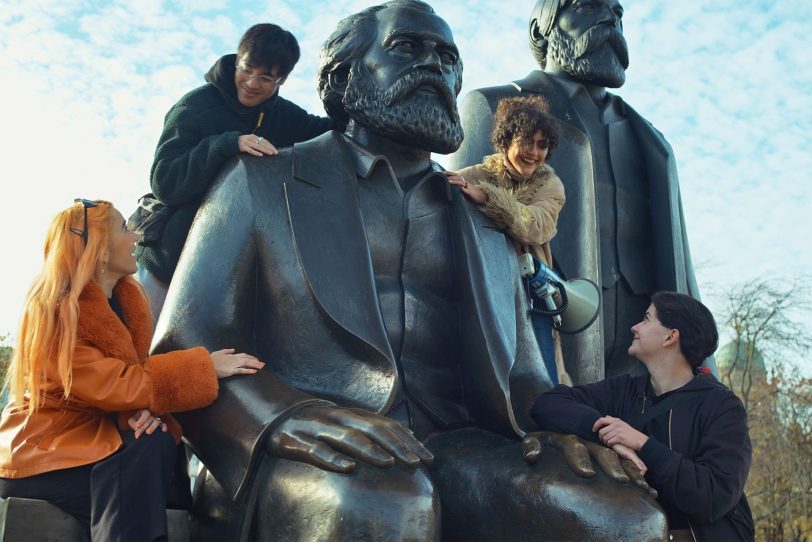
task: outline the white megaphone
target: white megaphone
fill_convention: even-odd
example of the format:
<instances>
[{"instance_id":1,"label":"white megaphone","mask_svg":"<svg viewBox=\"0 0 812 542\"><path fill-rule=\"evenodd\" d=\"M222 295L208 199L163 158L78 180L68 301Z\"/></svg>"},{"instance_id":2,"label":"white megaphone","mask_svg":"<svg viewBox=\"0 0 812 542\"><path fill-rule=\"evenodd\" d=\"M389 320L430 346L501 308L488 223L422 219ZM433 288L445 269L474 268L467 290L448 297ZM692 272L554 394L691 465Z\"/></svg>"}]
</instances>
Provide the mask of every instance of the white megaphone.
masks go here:
<instances>
[{"instance_id":1,"label":"white megaphone","mask_svg":"<svg viewBox=\"0 0 812 542\"><path fill-rule=\"evenodd\" d=\"M600 310L601 296L600 290L596 284L587 278L577 278L567 281L558 276L553 269L537 259L533 258L535 266L534 274L524 276L529 282L530 292L534 294L538 303L534 303L531 294L531 311L552 317L555 329L562 333L569 334L575 334L584 331L597 319Z\"/></svg>"}]
</instances>

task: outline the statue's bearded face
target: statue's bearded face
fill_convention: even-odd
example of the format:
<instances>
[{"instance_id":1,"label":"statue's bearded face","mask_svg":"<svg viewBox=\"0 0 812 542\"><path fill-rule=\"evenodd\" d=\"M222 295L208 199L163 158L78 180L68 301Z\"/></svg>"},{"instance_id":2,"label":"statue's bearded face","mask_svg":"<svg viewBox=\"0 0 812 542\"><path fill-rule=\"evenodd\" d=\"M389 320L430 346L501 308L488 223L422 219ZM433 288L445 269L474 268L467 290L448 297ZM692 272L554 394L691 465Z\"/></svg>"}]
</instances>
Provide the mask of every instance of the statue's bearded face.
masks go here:
<instances>
[{"instance_id":1,"label":"statue's bearded face","mask_svg":"<svg viewBox=\"0 0 812 542\"><path fill-rule=\"evenodd\" d=\"M548 40L547 59L555 62L568 74L578 81L614 88L622 86L625 81L625 69L629 66L628 50L620 22L622 9L616 0L608 0L589 2L594 5L589 12L584 10L583 2L576 0L559 13L557 24L553 25Z\"/></svg>"},{"instance_id":2,"label":"statue's bearded face","mask_svg":"<svg viewBox=\"0 0 812 542\"><path fill-rule=\"evenodd\" d=\"M456 104L456 88L459 58L448 28L444 21L435 15L411 9L390 9L378 13L379 23L378 36L365 56L352 64L343 101L345 109L354 122L384 136L405 144L438 153L447 154L457 149L462 142L463 134Z\"/></svg>"}]
</instances>

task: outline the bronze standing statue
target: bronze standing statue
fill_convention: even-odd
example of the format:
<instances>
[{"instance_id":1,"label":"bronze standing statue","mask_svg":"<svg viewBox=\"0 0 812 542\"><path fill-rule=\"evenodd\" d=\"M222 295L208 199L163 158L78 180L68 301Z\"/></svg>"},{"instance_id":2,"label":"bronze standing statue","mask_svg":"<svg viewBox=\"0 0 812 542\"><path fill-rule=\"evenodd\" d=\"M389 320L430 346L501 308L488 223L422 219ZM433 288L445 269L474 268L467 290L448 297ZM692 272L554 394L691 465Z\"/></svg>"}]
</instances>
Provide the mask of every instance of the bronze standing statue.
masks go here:
<instances>
[{"instance_id":1,"label":"bronze standing statue","mask_svg":"<svg viewBox=\"0 0 812 542\"><path fill-rule=\"evenodd\" d=\"M542 94L551 102L551 112L562 121L564 132L558 149L550 162L566 187L567 203L558 220L558 234L551 243L558 267L568 277L587 277L603 287L602 319L582 334L563 337L562 344L568 371L580 384L643 369L626 351L631 328L648 306L650 295L657 290L671 290L698 296L685 229L675 161L670 145L656 129L620 98L605 90L623 86L629 55L622 32L623 8L618 0L538 0L530 20L530 46L542 70L507 85L476 90L465 96L461 108L466 139L451 160L452 170L480 162L482 157L492 152L489 139L493 112L500 98L524 94Z\"/></svg>"},{"instance_id":2,"label":"bronze standing statue","mask_svg":"<svg viewBox=\"0 0 812 542\"><path fill-rule=\"evenodd\" d=\"M350 120L346 134L332 132L285 150L273 159L239 157L227 165L200 208L171 287L157 331L159 351L187 344L232 345L269 362L256 376L224 382L217 403L182 419L188 439L207 471L195 492L195 530L201 539L415 540L458 539L650 540L665 537L665 519L655 501L633 484L619 484L601 471L591 480L575 475L557 450L545 450L533 466L524 462L520 439L533 425L528 415L531 402L550 385L527 316L527 305L510 241L450 184L429 154L455 151L463 137L455 100L461 85L462 64L448 25L427 4L414 0L395 0L345 18L322 48L319 88L327 112L338 121Z\"/></svg>"}]
</instances>

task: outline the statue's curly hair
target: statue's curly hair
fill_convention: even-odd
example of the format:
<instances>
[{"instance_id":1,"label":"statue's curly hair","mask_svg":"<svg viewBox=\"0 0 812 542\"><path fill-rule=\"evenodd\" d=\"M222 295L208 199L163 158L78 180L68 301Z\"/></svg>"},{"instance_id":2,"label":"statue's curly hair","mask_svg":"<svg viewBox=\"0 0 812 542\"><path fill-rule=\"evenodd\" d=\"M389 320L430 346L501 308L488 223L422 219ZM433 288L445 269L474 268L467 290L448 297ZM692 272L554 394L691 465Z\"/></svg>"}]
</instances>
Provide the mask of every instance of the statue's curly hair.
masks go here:
<instances>
[{"instance_id":1,"label":"statue's curly hair","mask_svg":"<svg viewBox=\"0 0 812 542\"><path fill-rule=\"evenodd\" d=\"M549 114L549 102L543 97L538 95L503 98L498 104L494 117L494 125L491 135L491 139L494 149L504 154L510 146L513 140L517 137L521 143L531 143L536 131L541 131L548 141L548 158L558 145L561 131L557 120Z\"/></svg>"}]
</instances>

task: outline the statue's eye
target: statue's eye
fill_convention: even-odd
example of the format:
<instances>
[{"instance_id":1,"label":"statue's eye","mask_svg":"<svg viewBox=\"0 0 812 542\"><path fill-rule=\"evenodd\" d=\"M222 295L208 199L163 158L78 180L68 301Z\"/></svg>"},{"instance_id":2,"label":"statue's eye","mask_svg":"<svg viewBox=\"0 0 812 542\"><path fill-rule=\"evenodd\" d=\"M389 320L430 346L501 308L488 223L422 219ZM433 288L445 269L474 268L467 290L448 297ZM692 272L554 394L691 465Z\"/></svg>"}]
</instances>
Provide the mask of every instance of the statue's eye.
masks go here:
<instances>
[{"instance_id":1,"label":"statue's eye","mask_svg":"<svg viewBox=\"0 0 812 542\"><path fill-rule=\"evenodd\" d=\"M456 64L458 60L458 56L453 52L449 50L442 50L437 52L443 64L452 65Z\"/></svg>"},{"instance_id":2,"label":"statue's eye","mask_svg":"<svg viewBox=\"0 0 812 542\"><path fill-rule=\"evenodd\" d=\"M391 48L399 52L404 53L412 53L416 50L416 46L414 42L410 40L401 39L401 40L394 41L391 45Z\"/></svg>"}]
</instances>

